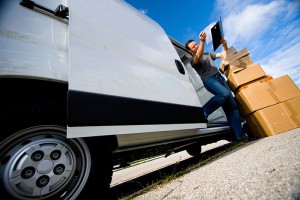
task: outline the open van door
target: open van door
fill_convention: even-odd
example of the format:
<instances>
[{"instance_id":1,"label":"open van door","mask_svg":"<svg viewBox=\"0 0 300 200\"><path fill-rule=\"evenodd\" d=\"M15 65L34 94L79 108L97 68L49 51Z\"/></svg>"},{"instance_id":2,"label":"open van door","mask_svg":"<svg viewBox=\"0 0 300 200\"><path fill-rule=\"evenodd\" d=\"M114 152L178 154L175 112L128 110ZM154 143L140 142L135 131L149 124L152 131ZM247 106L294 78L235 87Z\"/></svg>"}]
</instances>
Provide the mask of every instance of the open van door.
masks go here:
<instances>
[{"instance_id":1,"label":"open van door","mask_svg":"<svg viewBox=\"0 0 300 200\"><path fill-rule=\"evenodd\" d=\"M202 114L201 104L177 53L167 35L159 25L123 1L115 0L92 0L88 1L72 0L69 4L69 51L70 55L68 103L68 138L80 137L148 132L177 130L202 128L206 127Z\"/></svg>"}]
</instances>

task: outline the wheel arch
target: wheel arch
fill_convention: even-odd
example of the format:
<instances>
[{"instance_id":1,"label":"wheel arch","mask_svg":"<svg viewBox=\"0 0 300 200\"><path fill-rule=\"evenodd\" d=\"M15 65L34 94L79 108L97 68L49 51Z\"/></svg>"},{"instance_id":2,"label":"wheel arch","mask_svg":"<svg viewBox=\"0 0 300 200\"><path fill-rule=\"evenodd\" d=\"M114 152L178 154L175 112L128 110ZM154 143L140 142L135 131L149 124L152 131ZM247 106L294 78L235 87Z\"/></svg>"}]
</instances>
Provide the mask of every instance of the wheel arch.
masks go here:
<instances>
[{"instance_id":1,"label":"wheel arch","mask_svg":"<svg viewBox=\"0 0 300 200\"><path fill-rule=\"evenodd\" d=\"M67 114L66 110L67 100L67 84L65 83L46 80L22 78L0 78L0 90L1 94L0 103L0 120L5 124L1 131L10 133L21 130L29 125L35 125L36 121L44 118L45 123L51 123L65 127ZM5 134L0 134L0 142L6 137L9 137ZM43 116L44 113L52 113L47 116ZM30 116L35 116L34 119ZM12 126L8 124L14 124Z\"/></svg>"},{"instance_id":2,"label":"wheel arch","mask_svg":"<svg viewBox=\"0 0 300 200\"><path fill-rule=\"evenodd\" d=\"M67 97L68 87L67 83L61 82L57 82L46 80L42 80L19 78L5 78L0 80L0 90L1 94L0 103L0 120L3 126L1 126L0 143L0 149L3 155L11 149L12 149L14 144L12 141L16 134L23 130L25 131L28 127L43 126L43 125L50 126L58 126L66 129L67 123ZM116 145L116 141L115 136L102 137L84 138L73 138L72 141L79 141L83 140L87 145L92 157L91 177L89 177L88 186L84 190L83 194L90 192L93 185L93 180L99 181L99 177L104 177L105 181L102 181L103 191L108 188L112 176L111 165L111 154ZM108 164L103 165L103 155L107 163ZM99 166L103 166L103 170L98 170ZM21 134L19 140L19 142L23 137Z\"/></svg>"},{"instance_id":3,"label":"wheel arch","mask_svg":"<svg viewBox=\"0 0 300 200\"><path fill-rule=\"evenodd\" d=\"M36 101L41 100L47 102L53 101L61 103L66 109L67 100L68 85L66 82L52 81L44 79L39 79L15 77L16 78L0 78L0 89L2 96L0 101L1 105L1 112L3 108L2 104L7 105Z\"/></svg>"}]
</instances>

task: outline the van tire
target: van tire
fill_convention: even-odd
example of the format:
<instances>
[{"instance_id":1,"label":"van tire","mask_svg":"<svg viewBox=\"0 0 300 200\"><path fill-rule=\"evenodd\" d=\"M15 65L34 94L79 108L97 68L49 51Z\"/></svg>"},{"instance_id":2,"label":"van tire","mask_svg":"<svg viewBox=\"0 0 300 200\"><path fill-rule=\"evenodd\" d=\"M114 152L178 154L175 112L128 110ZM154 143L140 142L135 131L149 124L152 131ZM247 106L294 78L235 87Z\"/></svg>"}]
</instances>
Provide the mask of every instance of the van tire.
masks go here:
<instances>
[{"instance_id":1,"label":"van tire","mask_svg":"<svg viewBox=\"0 0 300 200\"><path fill-rule=\"evenodd\" d=\"M46 200L51 199L79 199L79 196L82 191L101 191L108 192L112 174L111 155L110 150L102 151L100 147L97 152L92 152L92 157L88 144L81 138L68 139L66 136L66 113L64 107L54 102L28 102L24 104L12 105L1 105L0 114L1 125L0 130L1 134L0 139L0 196L6 199L23 199L27 200L32 199ZM52 182L56 184L51 185L51 189L45 191L41 189L46 187ZM18 174L19 180L11 181L12 175ZM34 190L40 190L40 194L30 193ZM98 174L97 182L92 182ZM102 157L99 157L99 151L102 152ZM37 184L29 185L30 181ZM59 159L62 155L64 159ZM32 165L27 163L33 163Z\"/></svg>"},{"instance_id":2,"label":"van tire","mask_svg":"<svg viewBox=\"0 0 300 200\"><path fill-rule=\"evenodd\" d=\"M195 143L197 144L194 144L190 146L186 149L187 153L192 156L197 156L201 154L202 148L200 144L199 143Z\"/></svg>"}]
</instances>

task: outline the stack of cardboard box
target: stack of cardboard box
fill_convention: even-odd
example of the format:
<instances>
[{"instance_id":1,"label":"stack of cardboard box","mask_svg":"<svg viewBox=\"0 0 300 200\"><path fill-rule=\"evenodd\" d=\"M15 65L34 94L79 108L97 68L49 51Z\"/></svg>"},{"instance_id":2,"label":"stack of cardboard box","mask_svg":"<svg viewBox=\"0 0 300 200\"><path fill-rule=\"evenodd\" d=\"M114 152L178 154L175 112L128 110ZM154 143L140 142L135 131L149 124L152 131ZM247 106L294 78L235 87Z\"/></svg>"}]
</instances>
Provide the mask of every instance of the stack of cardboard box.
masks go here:
<instances>
[{"instance_id":1,"label":"stack of cardboard box","mask_svg":"<svg viewBox=\"0 0 300 200\"><path fill-rule=\"evenodd\" d=\"M292 129L300 127L300 90L287 74L277 78L267 75L259 64L253 63L249 56L250 52L245 48L238 53L234 47L230 47L227 51L222 52L223 60L220 65L220 71L224 73L227 78L227 81L235 97L240 112L243 118L245 118L251 135L257 137L263 137L275 135Z\"/></svg>"}]
</instances>

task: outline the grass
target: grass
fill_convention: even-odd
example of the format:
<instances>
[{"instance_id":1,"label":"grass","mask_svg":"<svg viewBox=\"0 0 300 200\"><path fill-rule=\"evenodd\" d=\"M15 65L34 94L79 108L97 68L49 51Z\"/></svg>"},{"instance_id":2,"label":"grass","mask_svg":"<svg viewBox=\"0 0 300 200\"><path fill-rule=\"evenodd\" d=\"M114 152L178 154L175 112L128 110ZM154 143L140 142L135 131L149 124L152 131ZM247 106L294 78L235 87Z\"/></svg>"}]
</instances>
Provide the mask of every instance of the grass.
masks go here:
<instances>
[{"instance_id":1,"label":"grass","mask_svg":"<svg viewBox=\"0 0 300 200\"><path fill-rule=\"evenodd\" d=\"M158 155L160 156L155 156L142 159L136 160L132 162L130 162L128 166L114 169L113 172L114 172L128 168L138 165L148 162L164 157L164 155Z\"/></svg>"}]
</instances>

